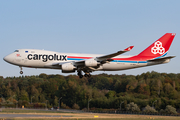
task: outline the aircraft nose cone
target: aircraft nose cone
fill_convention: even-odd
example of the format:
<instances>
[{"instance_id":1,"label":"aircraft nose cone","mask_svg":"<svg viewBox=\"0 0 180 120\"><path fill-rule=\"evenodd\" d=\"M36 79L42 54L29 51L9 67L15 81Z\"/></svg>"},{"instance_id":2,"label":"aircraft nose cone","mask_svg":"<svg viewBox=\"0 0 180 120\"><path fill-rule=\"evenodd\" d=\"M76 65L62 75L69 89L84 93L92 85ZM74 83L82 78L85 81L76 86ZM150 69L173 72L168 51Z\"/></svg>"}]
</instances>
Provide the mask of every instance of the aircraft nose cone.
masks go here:
<instances>
[{"instance_id":1,"label":"aircraft nose cone","mask_svg":"<svg viewBox=\"0 0 180 120\"><path fill-rule=\"evenodd\" d=\"M6 56L2 59L7 62L10 62L11 60L11 56L9 55Z\"/></svg>"},{"instance_id":2,"label":"aircraft nose cone","mask_svg":"<svg viewBox=\"0 0 180 120\"><path fill-rule=\"evenodd\" d=\"M5 61L7 61L7 56L6 56L2 59Z\"/></svg>"}]
</instances>

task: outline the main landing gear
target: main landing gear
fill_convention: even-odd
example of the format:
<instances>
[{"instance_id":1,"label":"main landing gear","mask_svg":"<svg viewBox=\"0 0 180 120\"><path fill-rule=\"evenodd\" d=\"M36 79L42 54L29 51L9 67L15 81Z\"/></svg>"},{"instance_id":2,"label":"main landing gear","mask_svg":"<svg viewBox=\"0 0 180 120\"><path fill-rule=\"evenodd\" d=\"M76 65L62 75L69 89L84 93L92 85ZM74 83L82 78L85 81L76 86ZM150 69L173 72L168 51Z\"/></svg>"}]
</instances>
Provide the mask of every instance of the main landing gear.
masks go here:
<instances>
[{"instance_id":1,"label":"main landing gear","mask_svg":"<svg viewBox=\"0 0 180 120\"><path fill-rule=\"evenodd\" d=\"M20 67L20 71L21 69L20 74L23 74L22 67Z\"/></svg>"},{"instance_id":2,"label":"main landing gear","mask_svg":"<svg viewBox=\"0 0 180 120\"><path fill-rule=\"evenodd\" d=\"M82 72L83 71L79 70L77 76L78 74L79 78L83 78Z\"/></svg>"},{"instance_id":3,"label":"main landing gear","mask_svg":"<svg viewBox=\"0 0 180 120\"><path fill-rule=\"evenodd\" d=\"M84 76L87 77L91 77L91 74L89 73L85 73Z\"/></svg>"},{"instance_id":4,"label":"main landing gear","mask_svg":"<svg viewBox=\"0 0 180 120\"><path fill-rule=\"evenodd\" d=\"M82 71L80 70L76 71L79 72L76 74L80 77L78 78L83 78ZM87 71L84 75L84 77L91 77L91 74L88 72Z\"/></svg>"}]
</instances>

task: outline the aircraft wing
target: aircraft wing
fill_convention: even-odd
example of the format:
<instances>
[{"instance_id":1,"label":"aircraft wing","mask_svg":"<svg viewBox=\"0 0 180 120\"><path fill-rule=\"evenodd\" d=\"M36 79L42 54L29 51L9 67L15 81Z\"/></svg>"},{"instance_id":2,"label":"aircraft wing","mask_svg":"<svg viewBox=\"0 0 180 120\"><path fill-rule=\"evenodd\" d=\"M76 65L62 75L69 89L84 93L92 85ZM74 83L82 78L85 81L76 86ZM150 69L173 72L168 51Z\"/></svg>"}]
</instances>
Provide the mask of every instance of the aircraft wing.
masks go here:
<instances>
[{"instance_id":1,"label":"aircraft wing","mask_svg":"<svg viewBox=\"0 0 180 120\"><path fill-rule=\"evenodd\" d=\"M118 52L107 55L102 56L98 57L96 57L96 60L99 61L111 61L111 57L112 58L119 55L129 51L135 46L131 46L123 50L119 51Z\"/></svg>"},{"instance_id":2,"label":"aircraft wing","mask_svg":"<svg viewBox=\"0 0 180 120\"><path fill-rule=\"evenodd\" d=\"M98 57L89 59L88 60L97 61L99 65L100 64L106 63L106 61L112 61L112 59L110 58L112 58L119 55L129 51L135 46L131 46L123 50L119 51L115 53L110 54ZM85 61L87 60L79 60L81 61L77 61L65 62L56 63L50 64L53 66L57 66L61 67L63 65L61 64L72 63L74 66L79 67L85 67Z\"/></svg>"}]
</instances>

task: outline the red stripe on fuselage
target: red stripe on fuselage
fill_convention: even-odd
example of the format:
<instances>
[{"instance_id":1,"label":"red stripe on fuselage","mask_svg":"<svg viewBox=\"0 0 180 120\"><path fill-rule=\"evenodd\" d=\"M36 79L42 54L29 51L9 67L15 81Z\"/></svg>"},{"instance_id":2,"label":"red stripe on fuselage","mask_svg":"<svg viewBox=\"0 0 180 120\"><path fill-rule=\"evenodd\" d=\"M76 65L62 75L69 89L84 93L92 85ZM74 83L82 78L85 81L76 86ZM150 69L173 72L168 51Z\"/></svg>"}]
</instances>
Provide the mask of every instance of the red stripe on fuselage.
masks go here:
<instances>
[{"instance_id":1,"label":"red stripe on fuselage","mask_svg":"<svg viewBox=\"0 0 180 120\"><path fill-rule=\"evenodd\" d=\"M141 57L137 56L131 56L133 57L125 58L111 58L114 60L123 60L127 61L125 60L130 61L145 61L153 58L151 57L153 56L145 56ZM69 56L66 58L71 58L84 59L90 59L94 57L81 57L73 56Z\"/></svg>"},{"instance_id":2,"label":"red stripe on fuselage","mask_svg":"<svg viewBox=\"0 0 180 120\"><path fill-rule=\"evenodd\" d=\"M67 58L71 58L84 59L89 59L94 57L81 57L71 56L67 56Z\"/></svg>"},{"instance_id":3,"label":"red stripe on fuselage","mask_svg":"<svg viewBox=\"0 0 180 120\"><path fill-rule=\"evenodd\" d=\"M154 58L151 57L153 56L144 56L138 57L140 56L131 56L133 57L125 58L111 58L114 60L123 60L127 61L125 60L130 61L146 61Z\"/></svg>"}]
</instances>

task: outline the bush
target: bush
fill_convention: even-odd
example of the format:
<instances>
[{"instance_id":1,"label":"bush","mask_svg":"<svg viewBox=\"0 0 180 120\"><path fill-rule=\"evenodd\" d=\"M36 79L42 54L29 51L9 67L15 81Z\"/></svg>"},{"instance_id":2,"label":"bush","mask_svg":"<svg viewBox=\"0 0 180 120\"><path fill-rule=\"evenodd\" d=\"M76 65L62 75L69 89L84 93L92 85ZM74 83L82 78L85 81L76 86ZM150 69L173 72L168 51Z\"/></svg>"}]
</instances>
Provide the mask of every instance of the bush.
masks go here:
<instances>
[{"instance_id":1,"label":"bush","mask_svg":"<svg viewBox=\"0 0 180 120\"><path fill-rule=\"evenodd\" d=\"M171 106L172 105L167 105L165 111L167 114L177 114L176 110L177 109Z\"/></svg>"},{"instance_id":2,"label":"bush","mask_svg":"<svg viewBox=\"0 0 180 120\"><path fill-rule=\"evenodd\" d=\"M157 112L154 108L149 106L148 104L143 111L143 112L148 113L157 113Z\"/></svg>"},{"instance_id":3,"label":"bush","mask_svg":"<svg viewBox=\"0 0 180 120\"><path fill-rule=\"evenodd\" d=\"M162 114L165 114L165 110L161 109L159 112Z\"/></svg>"},{"instance_id":4,"label":"bush","mask_svg":"<svg viewBox=\"0 0 180 120\"><path fill-rule=\"evenodd\" d=\"M24 107L28 106L29 102L25 100L24 101L23 99L22 104Z\"/></svg>"},{"instance_id":5,"label":"bush","mask_svg":"<svg viewBox=\"0 0 180 120\"><path fill-rule=\"evenodd\" d=\"M79 110L80 108L78 104L74 103L75 104L71 107L74 109L75 109Z\"/></svg>"},{"instance_id":6,"label":"bush","mask_svg":"<svg viewBox=\"0 0 180 120\"><path fill-rule=\"evenodd\" d=\"M140 112L140 110L138 106L136 106L138 105L133 103L135 102L132 102L126 105L126 110L129 111L136 112Z\"/></svg>"},{"instance_id":7,"label":"bush","mask_svg":"<svg viewBox=\"0 0 180 120\"><path fill-rule=\"evenodd\" d=\"M62 101L61 106L61 108L66 109L66 103L65 105Z\"/></svg>"},{"instance_id":8,"label":"bush","mask_svg":"<svg viewBox=\"0 0 180 120\"><path fill-rule=\"evenodd\" d=\"M36 108L45 108L46 106L46 104L44 103L37 103L33 104L33 107Z\"/></svg>"}]
</instances>

